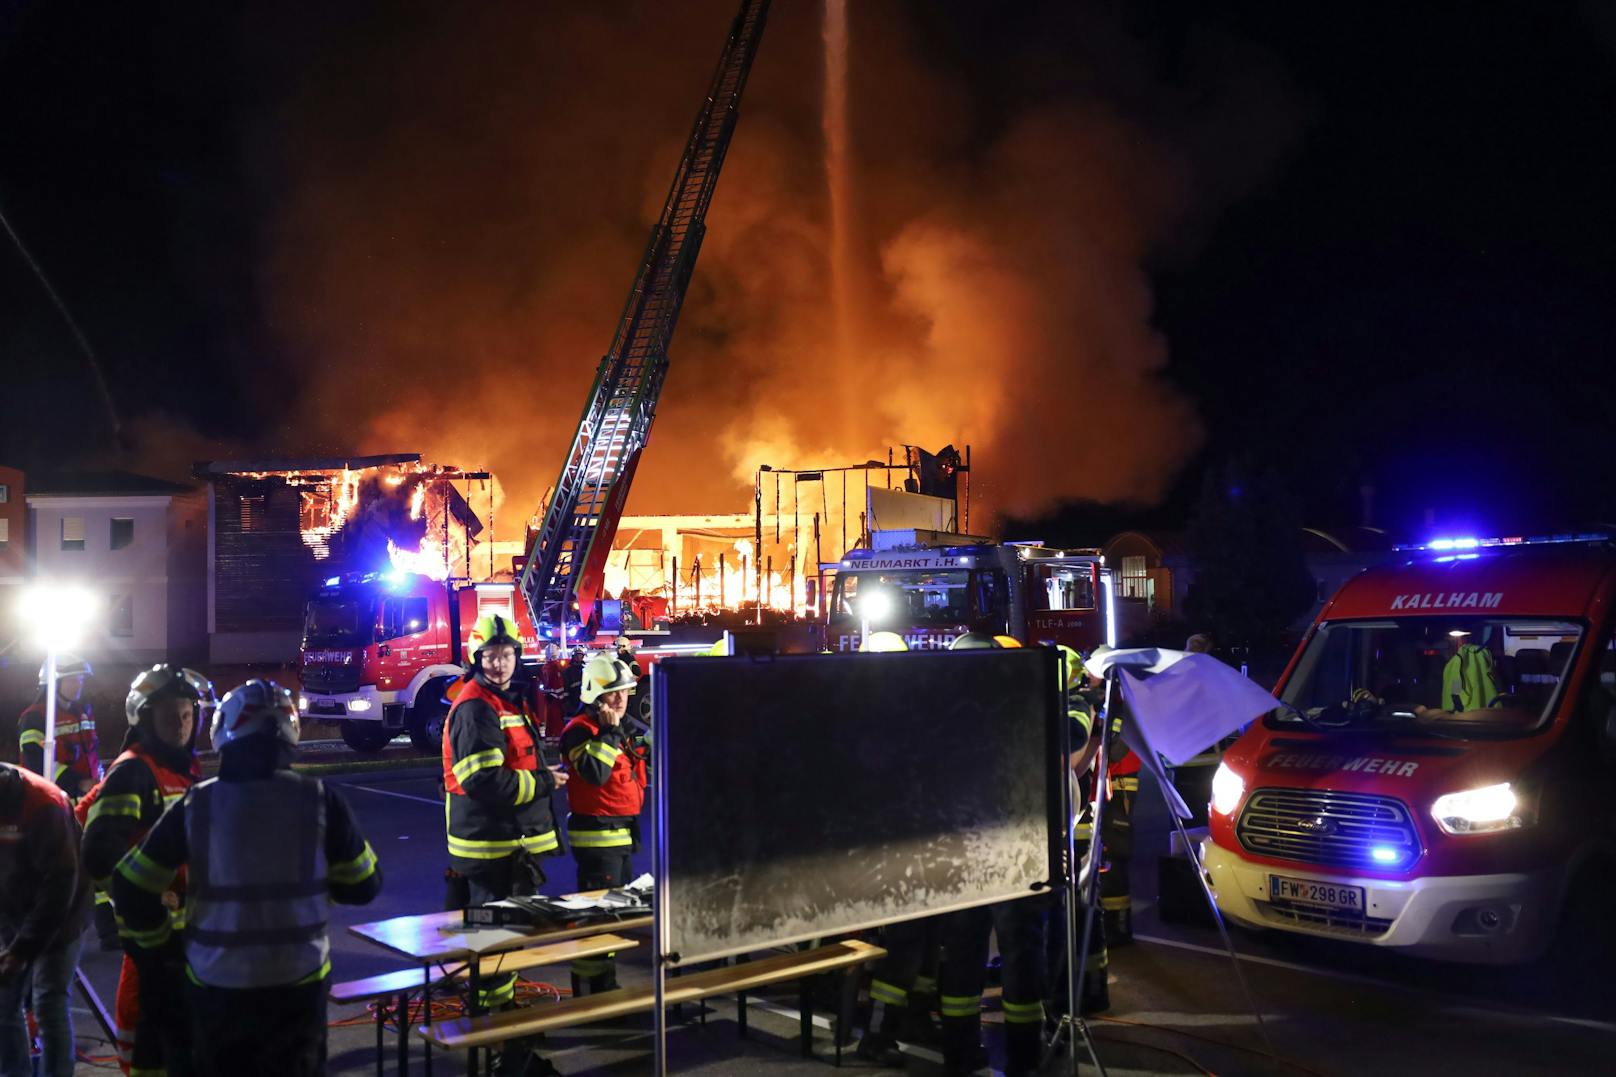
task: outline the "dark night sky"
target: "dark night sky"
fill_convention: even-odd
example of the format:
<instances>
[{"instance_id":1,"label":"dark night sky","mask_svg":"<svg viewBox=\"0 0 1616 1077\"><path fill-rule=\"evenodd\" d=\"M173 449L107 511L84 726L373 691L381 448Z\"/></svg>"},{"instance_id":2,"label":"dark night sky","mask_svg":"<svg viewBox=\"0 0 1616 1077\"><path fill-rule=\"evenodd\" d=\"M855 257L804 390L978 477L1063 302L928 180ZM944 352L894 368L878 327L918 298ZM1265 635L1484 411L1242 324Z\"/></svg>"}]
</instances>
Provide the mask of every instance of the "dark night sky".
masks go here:
<instances>
[{"instance_id":1,"label":"dark night sky","mask_svg":"<svg viewBox=\"0 0 1616 1077\"><path fill-rule=\"evenodd\" d=\"M1374 484L1379 521L1417 532L1430 512L1439 526L1536 527L1616 517L1616 470L1608 464L1616 337L1616 15L1611 4L1173 4L1120 5L1123 21L1156 84L1197 86L1195 41L1214 34L1249 44L1276 66L1299 128L1259 181L1150 259L1156 326L1168 341L1169 376L1193 401L1207 435L1162 508L1057 513L1035 526L1056 529L1181 519L1207 463L1241 455L1277 467L1318 524L1354 522L1362 484ZM309 378L264 304L265 214L278 203L285 148L262 134L302 85L302 66L341 67L346 50L402 32L394 6L307 10L276 21L273 50L252 39L260 27L221 4L164 5L162 17L138 5L0 0L0 205L49 273L100 354L119 410L129 422L161 413L195 432L201 456L210 437L248 446L298 444L285 390ZM104 458L111 441L82 358L13 247L0 241L0 460L47 468ZM1060 26L1062 3L911 5L917 38L982 106L977 119L991 125L996 98L1049 91L1049 71L1012 86L988 58Z\"/></svg>"}]
</instances>

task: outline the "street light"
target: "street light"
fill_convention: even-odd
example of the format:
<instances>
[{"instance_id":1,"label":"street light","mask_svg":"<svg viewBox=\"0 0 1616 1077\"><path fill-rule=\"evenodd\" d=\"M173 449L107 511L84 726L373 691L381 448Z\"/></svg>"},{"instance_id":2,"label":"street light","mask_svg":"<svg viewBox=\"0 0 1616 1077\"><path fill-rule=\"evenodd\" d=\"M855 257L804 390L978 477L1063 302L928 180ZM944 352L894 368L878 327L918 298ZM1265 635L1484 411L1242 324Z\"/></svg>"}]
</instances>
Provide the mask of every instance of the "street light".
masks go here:
<instances>
[{"instance_id":1,"label":"street light","mask_svg":"<svg viewBox=\"0 0 1616 1077\"><path fill-rule=\"evenodd\" d=\"M44 777L53 778L56 736L57 662L58 652L76 644L95 612L95 598L88 590L72 584L42 583L24 589L19 602L19 614L26 629L46 651L45 671L46 709L43 752Z\"/></svg>"}]
</instances>

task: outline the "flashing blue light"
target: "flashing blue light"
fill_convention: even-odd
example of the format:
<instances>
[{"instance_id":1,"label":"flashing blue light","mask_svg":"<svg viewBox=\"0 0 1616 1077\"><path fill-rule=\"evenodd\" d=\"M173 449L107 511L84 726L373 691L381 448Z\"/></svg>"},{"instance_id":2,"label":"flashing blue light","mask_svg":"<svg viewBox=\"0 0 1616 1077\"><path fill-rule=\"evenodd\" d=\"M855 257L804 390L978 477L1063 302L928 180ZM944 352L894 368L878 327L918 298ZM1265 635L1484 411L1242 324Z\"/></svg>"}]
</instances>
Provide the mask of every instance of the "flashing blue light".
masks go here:
<instances>
[{"instance_id":1,"label":"flashing blue light","mask_svg":"<svg viewBox=\"0 0 1616 1077\"><path fill-rule=\"evenodd\" d=\"M334 576L325 579L325 586L330 587L337 586L340 582L340 576Z\"/></svg>"},{"instance_id":2,"label":"flashing blue light","mask_svg":"<svg viewBox=\"0 0 1616 1077\"><path fill-rule=\"evenodd\" d=\"M405 583L407 579L407 574L397 569L389 569L381 572L379 575L380 580L389 587L396 588Z\"/></svg>"},{"instance_id":3,"label":"flashing blue light","mask_svg":"<svg viewBox=\"0 0 1616 1077\"><path fill-rule=\"evenodd\" d=\"M1592 532L1577 533L1562 533L1534 536L1460 537L1443 537L1420 543L1394 545L1393 550L1400 552L1471 550L1526 546L1612 542L1612 533Z\"/></svg>"},{"instance_id":4,"label":"flashing blue light","mask_svg":"<svg viewBox=\"0 0 1616 1077\"><path fill-rule=\"evenodd\" d=\"M1371 849L1371 857L1376 863L1389 864L1399 862L1400 854L1395 848L1382 846L1378 846Z\"/></svg>"}]
</instances>

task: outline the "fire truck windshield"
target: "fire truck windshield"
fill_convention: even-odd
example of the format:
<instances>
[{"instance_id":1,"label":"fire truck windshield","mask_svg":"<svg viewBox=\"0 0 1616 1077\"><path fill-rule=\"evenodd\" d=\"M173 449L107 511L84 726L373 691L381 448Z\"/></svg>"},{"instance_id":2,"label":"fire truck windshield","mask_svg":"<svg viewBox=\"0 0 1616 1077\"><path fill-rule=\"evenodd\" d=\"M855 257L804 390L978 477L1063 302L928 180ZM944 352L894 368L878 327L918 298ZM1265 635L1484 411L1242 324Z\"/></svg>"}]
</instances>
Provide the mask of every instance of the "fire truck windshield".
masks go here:
<instances>
[{"instance_id":1,"label":"fire truck windshield","mask_svg":"<svg viewBox=\"0 0 1616 1077\"><path fill-rule=\"evenodd\" d=\"M1381 729L1459 737L1525 734L1543 725L1553 713L1583 631L1579 624L1556 620L1484 617L1414 617L1397 619L1327 622L1312 636L1280 698L1285 705L1271 714L1269 725L1303 724L1317 731Z\"/></svg>"},{"instance_id":2,"label":"fire truck windshield","mask_svg":"<svg viewBox=\"0 0 1616 1077\"><path fill-rule=\"evenodd\" d=\"M971 571L960 570L904 573L850 573L839 576L836 582L834 613L857 618L861 614L860 597L884 592L891 598L890 609L882 618L882 628L889 622L894 625L963 624L972 620L970 593Z\"/></svg>"},{"instance_id":3,"label":"fire truck windshield","mask_svg":"<svg viewBox=\"0 0 1616 1077\"><path fill-rule=\"evenodd\" d=\"M375 598L370 596L335 595L315 597L309 601L306 612L304 635L304 645L328 647L355 647L367 645L373 641L375 621Z\"/></svg>"}]
</instances>

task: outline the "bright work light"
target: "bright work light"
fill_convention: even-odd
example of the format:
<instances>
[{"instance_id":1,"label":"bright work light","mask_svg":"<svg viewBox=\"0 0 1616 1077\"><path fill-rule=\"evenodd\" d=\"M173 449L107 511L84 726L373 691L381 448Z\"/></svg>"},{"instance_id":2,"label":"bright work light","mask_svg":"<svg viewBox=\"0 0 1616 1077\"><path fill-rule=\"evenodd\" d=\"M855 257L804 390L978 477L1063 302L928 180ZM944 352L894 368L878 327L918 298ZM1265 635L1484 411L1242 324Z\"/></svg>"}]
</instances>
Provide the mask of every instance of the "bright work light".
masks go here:
<instances>
[{"instance_id":1,"label":"bright work light","mask_svg":"<svg viewBox=\"0 0 1616 1077\"><path fill-rule=\"evenodd\" d=\"M19 610L24 628L47 651L66 649L77 643L95 613L95 598L89 591L76 585L42 583L26 588L20 597Z\"/></svg>"},{"instance_id":2,"label":"bright work light","mask_svg":"<svg viewBox=\"0 0 1616 1077\"><path fill-rule=\"evenodd\" d=\"M861 617L867 622L878 623L891 615L894 608L894 602L891 594L886 589L870 591L860 596L858 601Z\"/></svg>"}]
</instances>

